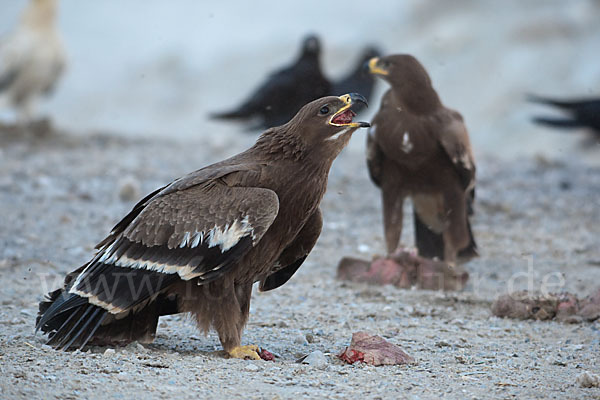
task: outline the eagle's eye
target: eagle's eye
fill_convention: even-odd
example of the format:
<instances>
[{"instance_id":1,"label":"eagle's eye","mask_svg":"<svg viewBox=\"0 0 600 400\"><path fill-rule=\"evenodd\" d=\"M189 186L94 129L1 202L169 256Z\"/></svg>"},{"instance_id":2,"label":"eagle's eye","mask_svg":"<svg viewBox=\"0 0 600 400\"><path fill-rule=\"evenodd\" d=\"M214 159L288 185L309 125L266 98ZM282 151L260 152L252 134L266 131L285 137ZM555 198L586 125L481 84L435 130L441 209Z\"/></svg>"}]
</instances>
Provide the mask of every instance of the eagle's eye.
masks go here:
<instances>
[{"instance_id":1,"label":"eagle's eye","mask_svg":"<svg viewBox=\"0 0 600 400\"><path fill-rule=\"evenodd\" d=\"M329 113L329 108L328 106L324 106L319 110L321 111L319 111L321 115L325 115Z\"/></svg>"}]
</instances>

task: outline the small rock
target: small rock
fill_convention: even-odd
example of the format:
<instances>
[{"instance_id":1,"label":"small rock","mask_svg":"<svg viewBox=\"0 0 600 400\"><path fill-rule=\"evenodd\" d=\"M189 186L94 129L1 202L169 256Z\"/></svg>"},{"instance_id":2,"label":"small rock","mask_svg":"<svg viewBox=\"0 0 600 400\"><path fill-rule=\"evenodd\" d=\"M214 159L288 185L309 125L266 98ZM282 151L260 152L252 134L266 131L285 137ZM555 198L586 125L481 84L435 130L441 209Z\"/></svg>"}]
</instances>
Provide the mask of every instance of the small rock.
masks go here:
<instances>
[{"instance_id":1,"label":"small rock","mask_svg":"<svg viewBox=\"0 0 600 400\"><path fill-rule=\"evenodd\" d=\"M305 336L308 343L314 343L316 340L313 334L311 333L307 333Z\"/></svg>"},{"instance_id":2,"label":"small rock","mask_svg":"<svg viewBox=\"0 0 600 400\"><path fill-rule=\"evenodd\" d=\"M457 362L463 364L467 364L467 360L464 356L460 355L456 355L455 358Z\"/></svg>"},{"instance_id":3,"label":"small rock","mask_svg":"<svg viewBox=\"0 0 600 400\"><path fill-rule=\"evenodd\" d=\"M36 178L33 182L34 187L39 188L47 188L51 186L52 186L52 180L47 176L41 175Z\"/></svg>"},{"instance_id":4,"label":"small rock","mask_svg":"<svg viewBox=\"0 0 600 400\"><path fill-rule=\"evenodd\" d=\"M103 354L105 357L110 357L114 355L115 353L115 349L109 348L108 349L107 348Z\"/></svg>"},{"instance_id":5,"label":"small rock","mask_svg":"<svg viewBox=\"0 0 600 400\"><path fill-rule=\"evenodd\" d=\"M566 366L567 364L563 361L553 356L549 356L546 358L546 362L551 365L562 366Z\"/></svg>"},{"instance_id":6,"label":"small rock","mask_svg":"<svg viewBox=\"0 0 600 400\"><path fill-rule=\"evenodd\" d=\"M306 336L300 333L294 338L294 343L302 345L308 345L308 342Z\"/></svg>"},{"instance_id":7,"label":"small rock","mask_svg":"<svg viewBox=\"0 0 600 400\"><path fill-rule=\"evenodd\" d=\"M249 363L243 368L247 371L252 372L256 372L260 369L256 364L252 363Z\"/></svg>"},{"instance_id":8,"label":"small rock","mask_svg":"<svg viewBox=\"0 0 600 400\"><path fill-rule=\"evenodd\" d=\"M321 351L317 350L307 355L302 362L302 364L307 364L319 369L323 369L327 367L328 363L328 361L326 357Z\"/></svg>"},{"instance_id":9,"label":"small rock","mask_svg":"<svg viewBox=\"0 0 600 400\"><path fill-rule=\"evenodd\" d=\"M600 376L595 374L593 374L587 371L585 371L579 375L576 379L577 384L581 387L588 388L596 387L600 387Z\"/></svg>"},{"instance_id":10,"label":"small rock","mask_svg":"<svg viewBox=\"0 0 600 400\"><path fill-rule=\"evenodd\" d=\"M358 251L361 253L369 253L370 251L370 247L368 245L364 244L359 244L358 247Z\"/></svg>"},{"instance_id":11,"label":"small rock","mask_svg":"<svg viewBox=\"0 0 600 400\"><path fill-rule=\"evenodd\" d=\"M126 354L127 352L136 353L146 353L147 349L137 341L133 341L123 348L121 349L121 353Z\"/></svg>"}]
</instances>

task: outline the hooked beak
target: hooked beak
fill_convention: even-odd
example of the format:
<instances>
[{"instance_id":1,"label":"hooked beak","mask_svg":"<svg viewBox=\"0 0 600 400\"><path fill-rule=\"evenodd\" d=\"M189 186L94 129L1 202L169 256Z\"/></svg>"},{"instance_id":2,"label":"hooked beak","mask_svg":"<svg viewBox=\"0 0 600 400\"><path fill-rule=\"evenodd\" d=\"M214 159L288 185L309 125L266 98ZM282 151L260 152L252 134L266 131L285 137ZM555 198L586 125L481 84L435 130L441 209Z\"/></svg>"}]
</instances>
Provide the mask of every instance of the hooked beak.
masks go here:
<instances>
[{"instance_id":1,"label":"hooked beak","mask_svg":"<svg viewBox=\"0 0 600 400\"><path fill-rule=\"evenodd\" d=\"M370 127L369 122L353 122L352 118L357 114L351 109L361 103L367 107L369 106L365 97L357 93L349 93L338 97L345 105L340 108L331 118L328 123L331 125L340 127L344 126L357 128L364 127Z\"/></svg>"},{"instance_id":2,"label":"hooked beak","mask_svg":"<svg viewBox=\"0 0 600 400\"><path fill-rule=\"evenodd\" d=\"M388 75L389 73L388 71L378 66L379 58L380 57L372 57L368 62L369 72L373 74L380 75Z\"/></svg>"}]
</instances>

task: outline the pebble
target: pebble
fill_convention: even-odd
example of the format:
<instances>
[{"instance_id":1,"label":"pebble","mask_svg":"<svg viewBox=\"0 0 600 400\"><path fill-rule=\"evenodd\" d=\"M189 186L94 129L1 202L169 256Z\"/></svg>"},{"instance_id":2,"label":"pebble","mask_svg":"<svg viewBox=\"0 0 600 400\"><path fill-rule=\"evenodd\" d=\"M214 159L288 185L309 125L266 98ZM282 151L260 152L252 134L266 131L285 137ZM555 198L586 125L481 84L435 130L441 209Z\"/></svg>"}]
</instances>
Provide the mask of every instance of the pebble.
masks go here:
<instances>
[{"instance_id":1,"label":"pebble","mask_svg":"<svg viewBox=\"0 0 600 400\"><path fill-rule=\"evenodd\" d=\"M42 175L43 176L39 176L33 181L34 187L43 189L52 186L52 181L50 177Z\"/></svg>"},{"instance_id":2,"label":"pebble","mask_svg":"<svg viewBox=\"0 0 600 400\"><path fill-rule=\"evenodd\" d=\"M109 348L105 350L103 354L106 357L110 357L114 355L115 353L115 349Z\"/></svg>"},{"instance_id":3,"label":"pebble","mask_svg":"<svg viewBox=\"0 0 600 400\"><path fill-rule=\"evenodd\" d=\"M121 349L121 353L125 353L129 352L136 353L147 353L148 351L145 347L138 342L136 341L135 341L130 343L126 346Z\"/></svg>"},{"instance_id":4,"label":"pebble","mask_svg":"<svg viewBox=\"0 0 600 400\"><path fill-rule=\"evenodd\" d=\"M259 371L260 368L254 363L250 362L243 368L247 371L251 372L255 372Z\"/></svg>"},{"instance_id":5,"label":"pebble","mask_svg":"<svg viewBox=\"0 0 600 400\"><path fill-rule=\"evenodd\" d=\"M600 376L595 374L593 374L587 371L584 371L584 372L577 376L576 381L579 386L585 388L600 387Z\"/></svg>"},{"instance_id":6,"label":"pebble","mask_svg":"<svg viewBox=\"0 0 600 400\"><path fill-rule=\"evenodd\" d=\"M301 333L298 333L294 339L294 343L302 345L308 345L308 343L307 339L305 335Z\"/></svg>"},{"instance_id":7,"label":"pebble","mask_svg":"<svg viewBox=\"0 0 600 400\"><path fill-rule=\"evenodd\" d=\"M328 363L328 361L326 357L322 351L316 350L307 355L302 362L302 364L307 364L319 369L323 369L327 367Z\"/></svg>"},{"instance_id":8,"label":"pebble","mask_svg":"<svg viewBox=\"0 0 600 400\"><path fill-rule=\"evenodd\" d=\"M369 253L371 249L370 248L368 245L364 244L359 244L358 247L358 251L361 253Z\"/></svg>"},{"instance_id":9,"label":"pebble","mask_svg":"<svg viewBox=\"0 0 600 400\"><path fill-rule=\"evenodd\" d=\"M551 365L561 366L565 366L567 365L565 362L558 358L553 356L549 356L546 358L546 362Z\"/></svg>"}]
</instances>

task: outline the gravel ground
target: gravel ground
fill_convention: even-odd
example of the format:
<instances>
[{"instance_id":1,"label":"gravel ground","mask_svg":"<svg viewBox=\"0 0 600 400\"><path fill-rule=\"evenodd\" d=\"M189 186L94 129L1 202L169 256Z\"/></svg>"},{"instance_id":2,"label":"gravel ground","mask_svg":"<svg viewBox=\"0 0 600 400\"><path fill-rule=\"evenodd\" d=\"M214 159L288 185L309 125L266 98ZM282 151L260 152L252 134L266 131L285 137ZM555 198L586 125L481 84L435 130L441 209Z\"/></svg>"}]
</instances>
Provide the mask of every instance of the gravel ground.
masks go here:
<instances>
[{"instance_id":1,"label":"gravel ground","mask_svg":"<svg viewBox=\"0 0 600 400\"><path fill-rule=\"evenodd\" d=\"M472 277L465 291L449 293L379 287L336 281L336 264L343 255L367 258L383 251L379 193L367 178L362 147L355 144L341 154L331 172L328 192L322 204L325 223L321 238L305 264L289 283L274 292L254 294L250 318L243 341L258 344L277 354L276 362L225 360L216 335L200 336L189 317L175 316L161 319L155 343L148 345L133 344L121 349L92 348L83 352L57 352L45 345L42 337L32 334L37 306L43 294L61 283L63 275L88 260L95 245L142 195L176 177L247 147L255 137L241 134L188 141L126 139L115 135L48 133L42 136L0 128L0 304L0 389L2 398L197 398L204 395L210 398L347 398L351 396L370 398L600 398L600 388L582 388L575 380L586 371L599 374L600 323L568 325L554 322L502 320L490 315L492 299L510 289L564 290L586 295L600 282L599 211L600 169L573 158L568 162L541 158L504 161L479 153L479 181L474 228L482 256L466 265ZM417 360L417 365L378 367L342 364L336 357L359 329L370 331L399 345ZM297 363L299 357L316 351L312 365ZM411 225L406 217L405 242L411 244Z\"/></svg>"}]
</instances>

